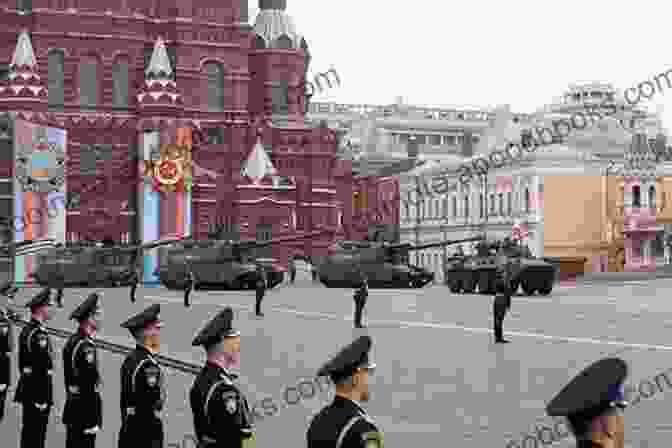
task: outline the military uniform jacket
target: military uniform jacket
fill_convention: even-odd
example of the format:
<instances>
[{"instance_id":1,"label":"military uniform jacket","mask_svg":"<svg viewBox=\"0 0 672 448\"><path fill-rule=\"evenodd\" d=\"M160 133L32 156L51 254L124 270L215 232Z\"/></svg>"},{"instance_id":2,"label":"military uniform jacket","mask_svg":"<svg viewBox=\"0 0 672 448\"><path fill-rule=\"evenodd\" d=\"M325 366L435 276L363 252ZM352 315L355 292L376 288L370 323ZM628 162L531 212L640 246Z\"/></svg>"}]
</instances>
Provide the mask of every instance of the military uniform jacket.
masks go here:
<instances>
[{"instance_id":1,"label":"military uniform jacket","mask_svg":"<svg viewBox=\"0 0 672 448\"><path fill-rule=\"evenodd\" d=\"M9 385L11 380L11 360L10 355L13 350L14 345L13 338L13 326L5 310L0 310L0 385Z\"/></svg>"},{"instance_id":2,"label":"military uniform jacket","mask_svg":"<svg viewBox=\"0 0 672 448\"><path fill-rule=\"evenodd\" d=\"M32 320L22 330L19 336L19 346L18 361L20 376L14 401L24 404L42 404L53 405L53 381L52 377L53 371L53 346L44 326L36 320Z\"/></svg>"},{"instance_id":3,"label":"military uniform jacket","mask_svg":"<svg viewBox=\"0 0 672 448\"><path fill-rule=\"evenodd\" d=\"M78 332L70 337L63 348L63 364L66 393L67 398L63 413L63 424L72 425L87 429L97 426L102 428L102 403L98 388L100 381L99 367L96 347L92 339Z\"/></svg>"},{"instance_id":4,"label":"military uniform jacket","mask_svg":"<svg viewBox=\"0 0 672 448\"><path fill-rule=\"evenodd\" d=\"M307 433L307 448L383 448L383 436L367 413L354 401L338 396L336 396L333 402L321 410L312 420Z\"/></svg>"},{"instance_id":5,"label":"military uniform jacket","mask_svg":"<svg viewBox=\"0 0 672 448\"><path fill-rule=\"evenodd\" d=\"M207 447L242 447L244 441L252 437L254 433L253 419L246 398L240 390L233 382L233 376L224 369L211 363L207 362L195 380L190 392L190 400L194 421L195 433L200 442Z\"/></svg>"},{"instance_id":6,"label":"military uniform jacket","mask_svg":"<svg viewBox=\"0 0 672 448\"><path fill-rule=\"evenodd\" d=\"M366 300L368 297L368 287L365 285L367 284L363 284L356 290L355 295L355 300Z\"/></svg>"},{"instance_id":7,"label":"military uniform jacket","mask_svg":"<svg viewBox=\"0 0 672 448\"><path fill-rule=\"evenodd\" d=\"M153 420L157 418L165 402L166 395L164 375L158 363L150 351L141 346L136 346L135 350L128 355L121 366L121 397L120 401L122 422L126 422L130 418Z\"/></svg>"}]
</instances>

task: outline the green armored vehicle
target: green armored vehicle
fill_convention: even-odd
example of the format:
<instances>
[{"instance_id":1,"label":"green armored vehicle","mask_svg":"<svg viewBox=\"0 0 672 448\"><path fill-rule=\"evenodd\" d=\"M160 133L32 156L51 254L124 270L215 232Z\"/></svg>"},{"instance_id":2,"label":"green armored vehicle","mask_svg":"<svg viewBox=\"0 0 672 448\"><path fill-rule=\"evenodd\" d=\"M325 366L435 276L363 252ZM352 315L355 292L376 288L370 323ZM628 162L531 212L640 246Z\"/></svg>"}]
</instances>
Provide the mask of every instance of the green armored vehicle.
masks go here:
<instances>
[{"instance_id":1,"label":"green armored vehicle","mask_svg":"<svg viewBox=\"0 0 672 448\"><path fill-rule=\"evenodd\" d=\"M553 265L543 260L533 257L527 248L522 248L514 242L507 239L503 241L485 242L479 243L476 248L477 255L471 256L454 258L447 263L446 268L445 282L453 293L473 293L477 291L482 294L494 294L496 286L496 257L499 250L503 251L509 259L513 261L513 275L511 287L515 294L520 287L525 295L533 295L536 291L543 295L548 295L552 291L556 273Z\"/></svg>"}]
</instances>

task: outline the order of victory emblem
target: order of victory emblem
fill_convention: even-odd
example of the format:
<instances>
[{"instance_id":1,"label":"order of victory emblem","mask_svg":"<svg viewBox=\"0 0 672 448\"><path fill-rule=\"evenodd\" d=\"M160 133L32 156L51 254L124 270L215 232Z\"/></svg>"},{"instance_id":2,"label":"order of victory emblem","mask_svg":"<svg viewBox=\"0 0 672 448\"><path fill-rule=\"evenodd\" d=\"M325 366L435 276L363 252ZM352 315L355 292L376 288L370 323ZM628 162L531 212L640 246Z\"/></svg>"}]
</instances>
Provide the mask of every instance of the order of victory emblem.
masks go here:
<instances>
[{"instance_id":1,"label":"order of victory emblem","mask_svg":"<svg viewBox=\"0 0 672 448\"><path fill-rule=\"evenodd\" d=\"M192 178L192 164L190 147L186 145L167 144L162 146L158 152L158 160L144 160L144 176L150 178L155 191L164 192L182 192L191 190Z\"/></svg>"},{"instance_id":2,"label":"order of victory emblem","mask_svg":"<svg viewBox=\"0 0 672 448\"><path fill-rule=\"evenodd\" d=\"M62 144L47 140L47 127L37 126L33 128L32 144L28 145L24 144L17 145L16 164L16 176L24 192L49 193L59 191L65 182L65 149Z\"/></svg>"}]
</instances>

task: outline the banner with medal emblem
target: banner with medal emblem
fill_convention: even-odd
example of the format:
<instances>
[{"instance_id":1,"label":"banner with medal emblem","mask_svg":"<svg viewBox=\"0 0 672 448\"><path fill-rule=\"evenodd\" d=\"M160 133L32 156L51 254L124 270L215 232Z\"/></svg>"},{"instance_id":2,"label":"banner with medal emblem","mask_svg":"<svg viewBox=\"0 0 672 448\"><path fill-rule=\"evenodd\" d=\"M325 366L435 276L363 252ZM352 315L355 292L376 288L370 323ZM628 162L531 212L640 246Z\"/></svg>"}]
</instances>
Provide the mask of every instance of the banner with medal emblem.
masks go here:
<instances>
[{"instance_id":1,"label":"banner with medal emblem","mask_svg":"<svg viewBox=\"0 0 672 448\"><path fill-rule=\"evenodd\" d=\"M51 239L58 242L64 242L66 234L66 211L62 208L52 206L57 203L64 203L66 191L67 132L62 129L44 126L17 119L14 123L14 163L15 185L14 192L15 232L15 241ZM37 255L16 256L15 265L15 281L20 282L32 281L29 276L36 267Z\"/></svg>"},{"instance_id":2,"label":"banner with medal emblem","mask_svg":"<svg viewBox=\"0 0 672 448\"><path fill-rule=\"evenodd\" d=\"M169 235L184 235L189 233L191 228L192 151L192 133L190 128L169 127L160 131L144 132L140 137L140 173L143 180L140 186L138 208L143 219L141 240L145 243L159 239ZM147 283L159 282L154 272L158 266L158 248L145 252L143 281Z\"/></svg>"}]
</instances>

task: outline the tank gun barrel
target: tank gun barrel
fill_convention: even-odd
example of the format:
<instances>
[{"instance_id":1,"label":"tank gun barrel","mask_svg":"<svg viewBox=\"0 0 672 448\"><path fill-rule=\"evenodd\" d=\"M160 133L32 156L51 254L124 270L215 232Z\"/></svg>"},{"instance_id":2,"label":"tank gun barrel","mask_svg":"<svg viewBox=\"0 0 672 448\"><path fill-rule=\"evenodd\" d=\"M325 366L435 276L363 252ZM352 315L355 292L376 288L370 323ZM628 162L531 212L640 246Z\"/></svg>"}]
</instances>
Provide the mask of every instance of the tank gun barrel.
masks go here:
<instances>
[{"instance_id":1,"label":"tank gun barrel","mask_svg":"<svg viewBox=\"0 0 672 448\"><path fill-rule=\"evenodd\" d=\"M422 250L430 248L447 246L457 244L469 242L480 241L484 239L481 235L478 237L474 237L456 240L448 240L440 242L428 243L420 245L414 245L410 243L399 244L395 245L389 246L389 249L394 251L405 250L414 251L418 250Z\"/></svg>"},{"instance_id":2,"label":"tank gun barrel","mask_svg":"<svg viewBox=\"0 0 672 448\"><path fill-rule=\"evenodd\" d=\"M260 247L264 247L285 242L295 241L314 237L323 235L328 233L332 233L332 231L327 229L320 229L302 234L276 238L266 241L261 242L255 240L245 241L241 241L238 246L245 249L250 249Z\"/></svg>"},{"instance_id":3,"label":"tank gun barrel","mask_svg":"<svg viewBox=\"0 0 672 448\"><path fill-rule=\"evenodd\" d=\"M101 251L126 252L138 252L152 249L163 246L170 245L186 240L190 238L188 235L184 237L171 237L160 239L142 244L138 245L134 245L126 247L122 247L96 248Z\"/></svg>"}]
</instances>

